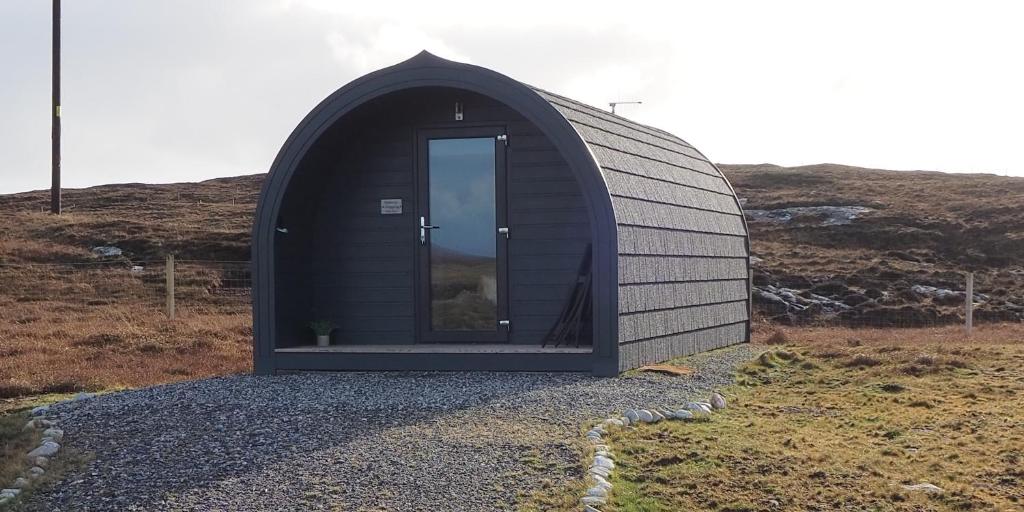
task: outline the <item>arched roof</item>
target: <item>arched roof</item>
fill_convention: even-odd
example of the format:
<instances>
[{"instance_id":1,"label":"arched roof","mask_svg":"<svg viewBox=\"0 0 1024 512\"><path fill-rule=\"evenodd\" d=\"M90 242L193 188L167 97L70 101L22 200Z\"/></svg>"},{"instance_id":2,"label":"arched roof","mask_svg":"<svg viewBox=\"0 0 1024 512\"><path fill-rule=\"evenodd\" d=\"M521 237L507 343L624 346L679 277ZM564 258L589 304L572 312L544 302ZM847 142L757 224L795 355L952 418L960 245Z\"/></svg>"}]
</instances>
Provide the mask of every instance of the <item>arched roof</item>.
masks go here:
<instances>
[{"instance_id":1,"label":"arched roof","mask_svg":"<svg viewBox=\"0 0 1024 512\"><path fill-rule=\"evenodd\" d=\"M274 284L274 235L279 212L290 182L304 156L329 127L361 105L393 92L420 87L448 87L474 91L508 105L534 124L557 147L579 183L589 214L593 243L595 340L609 340L595 345L595 355L617 360L619 334L619 282L685 282L718 272L732 276L746 271L748 251L745 222L734 192L722 173L699 151L678 137L520 82L489 69L442 59L424 51L409 60L358 78L327 97L299 123L277 155L261 193L253 229L254 289L254 319L257 338L273 338ZM732 259L713 268L694 269L692 264L656 262L658 256L726 257ZM636 309L647 299L637 298L626 307ZM637 332L630 335L640 340L646 334ZM257 350L271 350L257 343Z\"/></svg>"}]
</instances>

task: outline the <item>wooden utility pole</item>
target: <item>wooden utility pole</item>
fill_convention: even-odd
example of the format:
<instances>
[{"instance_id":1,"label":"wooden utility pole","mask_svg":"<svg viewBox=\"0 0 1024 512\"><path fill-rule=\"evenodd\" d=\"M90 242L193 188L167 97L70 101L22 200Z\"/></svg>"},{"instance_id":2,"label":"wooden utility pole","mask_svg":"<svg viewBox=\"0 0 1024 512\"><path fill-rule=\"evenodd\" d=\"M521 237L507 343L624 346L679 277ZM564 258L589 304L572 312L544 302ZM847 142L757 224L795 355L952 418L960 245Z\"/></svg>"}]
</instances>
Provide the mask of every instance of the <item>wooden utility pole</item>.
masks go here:
<instances>
[{"instance_id":1,"label":"wooden utility pole","mask_svg":"<svg viewBox=\"0 0 1024 512\"><path fill-rule=\"evenodd\" d=\"M51 196L51 213L60 215L61 211L61 162L60 147L61 131L60 76L61 29L60 25L61 13L61 0L53 0L52 15L53 19L52 24L52 129L51 137L52 145L52 156L51 167L52 173Z\"/></svg>"}]
</instances>

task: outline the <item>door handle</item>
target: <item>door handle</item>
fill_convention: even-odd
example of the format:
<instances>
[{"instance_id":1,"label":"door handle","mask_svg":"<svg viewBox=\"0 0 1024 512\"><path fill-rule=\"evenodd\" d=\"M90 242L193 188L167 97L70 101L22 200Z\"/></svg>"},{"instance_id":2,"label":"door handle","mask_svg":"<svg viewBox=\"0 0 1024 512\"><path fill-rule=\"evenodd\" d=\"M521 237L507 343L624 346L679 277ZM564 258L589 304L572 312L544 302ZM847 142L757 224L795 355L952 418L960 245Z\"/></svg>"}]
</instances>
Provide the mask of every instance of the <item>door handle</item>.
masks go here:
<instances>
[{"instance_id":1,"label":"door handle","mask_svg":"<svg viewBox=\"0 0 1024 512\"><path fill-rule=\"evenodd\" d=\"M440 226L430 225L426 224L425 216L420 216L419 231L420 241L421 245L425 245L426 241L426 233L428 229L440 229Z\"/></svg>"}]
</instances>

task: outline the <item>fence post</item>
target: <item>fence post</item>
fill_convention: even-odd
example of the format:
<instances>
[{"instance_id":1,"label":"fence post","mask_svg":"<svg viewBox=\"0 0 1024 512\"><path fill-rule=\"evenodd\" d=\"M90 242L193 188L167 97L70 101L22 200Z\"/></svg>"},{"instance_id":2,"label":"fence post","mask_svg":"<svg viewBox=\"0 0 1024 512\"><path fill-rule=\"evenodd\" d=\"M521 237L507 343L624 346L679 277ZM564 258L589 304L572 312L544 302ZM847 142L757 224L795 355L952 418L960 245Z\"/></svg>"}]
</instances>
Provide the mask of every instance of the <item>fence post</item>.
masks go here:
<instances>
[{"instance_id":1,"label":"fence post","mask_svg":"<svg viewBox=\"0 0 1024 512\"><path fill-rule=\"evenodd\" d=\"M168 254L165 267L166 281L166 305L168 318L173 320L175 317L175 269L174 254Z\"/></svg>"},{"instance_id":2,"label":"fence post","mask_svg":"<svg viewBox=\"0 0 1024 512\"><path fill-rule=\"evenodd\" d=\"M965 309L965 332L968 337L971 336L973 327L973 299L974 277L973 272L969 272L966 274Z\"/></svg>"}]
</instances>

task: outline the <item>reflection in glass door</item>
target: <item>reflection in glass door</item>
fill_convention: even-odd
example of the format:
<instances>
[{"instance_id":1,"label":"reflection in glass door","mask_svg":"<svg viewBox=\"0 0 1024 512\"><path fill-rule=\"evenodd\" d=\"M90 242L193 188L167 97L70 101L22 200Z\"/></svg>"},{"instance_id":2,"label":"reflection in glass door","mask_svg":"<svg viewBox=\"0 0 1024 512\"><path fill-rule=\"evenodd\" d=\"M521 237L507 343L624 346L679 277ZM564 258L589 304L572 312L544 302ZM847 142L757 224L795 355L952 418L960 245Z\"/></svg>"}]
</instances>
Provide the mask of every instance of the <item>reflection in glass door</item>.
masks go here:
<instances>
[{"instance_id":1,"label":"reflection in glass door","mask_svg":"<svg viewBox=\"0 0 1024 512\"><path fill-rule=\"evenodd\" d=\"M503 264L504 236L496 235L504 217L499 198L502 187L499 178L499 161L503 164L504 154L498 155L498 146L494 136L481 137L438 138L426 137L421 140L421 151L425 150L425 169L421 168L421 195L420 228L421 258L425 258L424 275L426 311L421 310L427 341L501 341L504 329L499 327L503 302L502 268Z\"/></svg>"}]
</instances>

